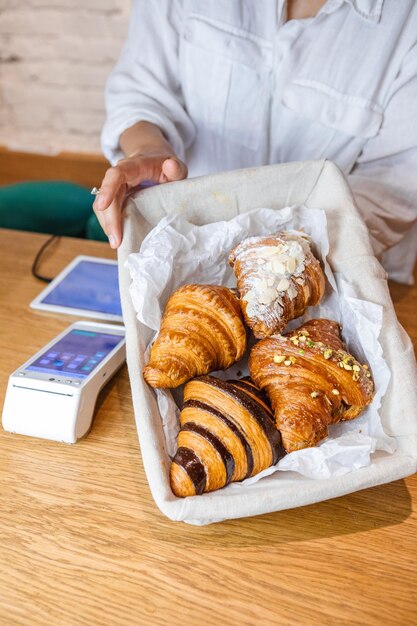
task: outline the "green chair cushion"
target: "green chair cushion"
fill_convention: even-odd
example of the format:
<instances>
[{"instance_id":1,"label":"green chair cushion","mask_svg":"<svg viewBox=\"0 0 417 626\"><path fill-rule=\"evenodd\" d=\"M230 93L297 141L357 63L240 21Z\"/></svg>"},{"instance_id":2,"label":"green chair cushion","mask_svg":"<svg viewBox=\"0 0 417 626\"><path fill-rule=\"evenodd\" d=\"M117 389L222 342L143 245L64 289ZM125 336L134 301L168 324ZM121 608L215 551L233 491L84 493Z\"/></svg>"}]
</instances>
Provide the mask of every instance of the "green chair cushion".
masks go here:
<instances>
[{"instance_id":1,"label":"green chair cushion","mask_svg":"<svg viewBox=\"0 0 417 626\"><path fill-rule=\"evenodd\" d=\"M92 203L94 199L91 195L89 190L79 185L62 181L41 181L39 182L24 182L0 187L0 227L19 230L47 233L66 236L83 237L87 236L96 239L105 240L106 238L92 211Z\"/></svg>"}]
</instances>

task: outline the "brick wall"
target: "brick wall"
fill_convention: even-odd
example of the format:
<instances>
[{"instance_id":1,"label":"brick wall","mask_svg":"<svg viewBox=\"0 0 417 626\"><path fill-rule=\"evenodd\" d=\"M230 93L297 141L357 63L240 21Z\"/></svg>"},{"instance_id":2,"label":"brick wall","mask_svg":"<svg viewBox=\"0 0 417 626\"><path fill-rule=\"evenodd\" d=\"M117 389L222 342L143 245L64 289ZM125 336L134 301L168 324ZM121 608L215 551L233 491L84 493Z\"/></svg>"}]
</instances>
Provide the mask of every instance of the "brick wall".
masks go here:
<instances>
[{"instance_id":1,"label":"brick wall","mask_svg":"<svg viewBox=\"0 0 417 626\"><path fill-rule=\"evenodd\" d=\"M105 80L119 53L126 33L130 0L0 0L0 143L15 149L48 152L70 151L99 152L99 136L104 118L104 105L103 92Z\"/></svg>"}]
</instances>

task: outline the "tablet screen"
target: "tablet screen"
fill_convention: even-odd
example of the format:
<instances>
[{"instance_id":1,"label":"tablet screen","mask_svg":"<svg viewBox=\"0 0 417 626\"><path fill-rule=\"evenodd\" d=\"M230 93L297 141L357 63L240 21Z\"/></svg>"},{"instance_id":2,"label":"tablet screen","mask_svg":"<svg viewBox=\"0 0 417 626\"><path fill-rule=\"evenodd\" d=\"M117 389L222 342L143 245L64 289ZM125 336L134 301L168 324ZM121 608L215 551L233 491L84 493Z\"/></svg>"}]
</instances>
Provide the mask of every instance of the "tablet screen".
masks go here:
<instances>
[{"instance_id":1,"label":"tablet screen","mask_svg":"<svg viewBox=\"0 0 417 626\"><path fill-rule=\"evenodd\" d=\"M119 343L124 340L123 336L79 329L74 329L66 335L28 366L26 370L50 374L62 374L73 377L84 378L88 376Z\"/></svg>"},{"instance_id":2,"label":"tablet screen","mask_svg":"<svg viewBox=\"0 0 417 626\"><path fill-rule=\"evenodd\" d=\"M82 260L41 300L41 304L58 306L120 316L122 315L119 291L118 274L117 264L111 264Z\"/></svg>"}]
</instances>

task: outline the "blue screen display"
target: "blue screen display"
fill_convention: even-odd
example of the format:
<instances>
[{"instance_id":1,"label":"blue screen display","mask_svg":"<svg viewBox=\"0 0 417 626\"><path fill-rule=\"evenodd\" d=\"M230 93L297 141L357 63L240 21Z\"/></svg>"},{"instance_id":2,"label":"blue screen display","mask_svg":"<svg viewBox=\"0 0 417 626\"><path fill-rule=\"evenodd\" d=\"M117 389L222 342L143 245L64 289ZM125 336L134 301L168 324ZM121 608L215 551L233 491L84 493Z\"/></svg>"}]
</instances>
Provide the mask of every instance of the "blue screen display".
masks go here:
<instances>
[{"instance_id":1,"label":"blue screen display","mask_svg":"<svg viewBox=\"0 0 417 626\"><path fill-rule=\"evenodd\" d=\"M47 295L43 298L42 303L121 316L122 314L120 301L117 265L86 261L80 261L72 271Z\"/></svg>"},{"instance_id":2,"label":"blue screen display","mask_svg":"<svg viewBox=\"0 0 417 626\"><path fill-rule=\"evenodd\" d=\"M59 374L75 378L85 378L96 368L119 343L124 337L91 331L74 329L49 349L30 365L25 369L28 371L34 371L49 374Z\"/></svg>"}]
</instances>

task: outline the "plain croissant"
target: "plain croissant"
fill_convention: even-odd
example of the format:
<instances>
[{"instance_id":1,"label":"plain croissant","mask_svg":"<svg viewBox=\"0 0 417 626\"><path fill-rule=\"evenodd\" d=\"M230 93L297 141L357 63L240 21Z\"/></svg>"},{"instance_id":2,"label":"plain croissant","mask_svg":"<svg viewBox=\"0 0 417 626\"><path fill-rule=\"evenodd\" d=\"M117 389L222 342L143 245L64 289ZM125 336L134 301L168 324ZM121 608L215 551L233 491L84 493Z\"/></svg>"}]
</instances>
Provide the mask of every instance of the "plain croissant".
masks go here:
<instances>
[{"instance_id":1,"label":"plain croissant","mask_svg":"<svg viewBox=\"0 0 417 626\"><path fill-rule=\"evenodd\" d=\"M164 313L159 334L150 351L150 360L144 371L144 377L148 384L156 388L176 387L196 376L227 368L242 357L246 349L246 333L237 296L234 291L225 287L193 284L183 286L174 292L169 299Z\"/></svg>"},{"instance_id":2,"label":"plain croissant","mask_svg":"<svg viewBox=\"0 0 417 626\"><path fill-rule=\"evenodd\" d=\"M263 237L252 237L243 241L231 251L228 262L233 268L236 275L241 307L246 324L251 328L257 338L264 338L281 331L289 321L303 315L307 307L316 305L322 298L325 286L324 275L319 262L312 254L308 237L292 231L284 231L274 235Z\"/></svg>"},{"instance_id":3,"label":"plain croissant","mask_svg":"<svg viewBox=\"0 0 417 626\"><path fill-rule=\"evenodd\" d=\"M180 416L181 429L178 436L178 448L172 463L170 473L170 482L174 494L180 497L196 495L221 488L233 481L240 481L259 472L277 462L284 453L279 432L275 427L274 418L265 396L248 378L237 381L223 381L211 376L203 376L194 379L185 386L183 407Z\"/></svg>"},{"instance_id":4,"label":"plain croissant","mask_svg":"<svg viewBox=\"0 0 417 626\"><path fill-rule=\"evenodd\" d=\"M368 365L362 365L344 349L340 334L340 327L336 322L324 319L316 319L283 336L279 335L262 340L253 347L250 355L249 366L250 374L256 385L267 392L273 409L277 428L280 430L284 447L287 452L313 446L328 435L328 425L344 420L349 420L358 416L365 407L371 403L374 393L374 386Z\"/></svg>"}]
</instances>

